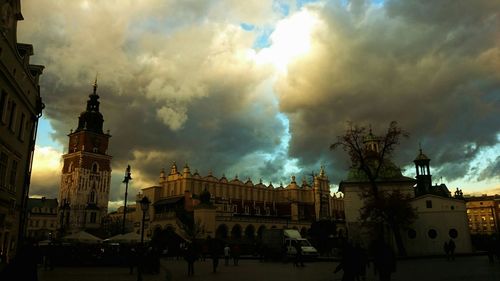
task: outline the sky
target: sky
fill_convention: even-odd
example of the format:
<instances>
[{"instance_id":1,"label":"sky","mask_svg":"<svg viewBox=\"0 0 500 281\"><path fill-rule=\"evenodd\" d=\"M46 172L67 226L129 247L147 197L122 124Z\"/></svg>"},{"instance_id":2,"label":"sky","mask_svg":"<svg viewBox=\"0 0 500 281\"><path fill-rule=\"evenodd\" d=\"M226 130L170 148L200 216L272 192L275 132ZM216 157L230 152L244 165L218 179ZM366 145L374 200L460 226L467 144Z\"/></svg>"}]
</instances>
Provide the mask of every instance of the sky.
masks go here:
<instances>
[{"instance_id":1,"label":"sky","mask_svg":"<svg viewBox=\"0 0 500 281\"><path fill-rule=\"evenodd\" d=\"M18 23L18 41L34 44L35 53L30 62L46 66L40 81L42 98L46 106L39 126L30 192L34 196L57 197L61 168L60 156L67 150L67 134L76 127L79 114L84 110L96 73L105 129L111 133L109 154L113 156L110 208L120 205L124 194L123 175L127 164L132 166L131 194L142 188L156 184L161 168L168 170L174 160L179 167L187 164L202 175L212 172L215 176L259 181L288 184L292 175L310 180L310 174L324 166L333 190L346 175L350 164L344 151L330 151L329 147L345 130L348 122L371 127L375 133L382 134L393 119L411 135L395 150L394 161L407 176L414 176L413 160L418 153L419 143L430 160L434 183L446 183L450 189L460 188L467 194L500 193L500 35L498 14L500 2L492 0L404 1L382 0L372 1L354 0L326 1L284 0L262 1L126 0L86 1L26 0L21 2L24 20Z\"/></svg>"}]
</instances>

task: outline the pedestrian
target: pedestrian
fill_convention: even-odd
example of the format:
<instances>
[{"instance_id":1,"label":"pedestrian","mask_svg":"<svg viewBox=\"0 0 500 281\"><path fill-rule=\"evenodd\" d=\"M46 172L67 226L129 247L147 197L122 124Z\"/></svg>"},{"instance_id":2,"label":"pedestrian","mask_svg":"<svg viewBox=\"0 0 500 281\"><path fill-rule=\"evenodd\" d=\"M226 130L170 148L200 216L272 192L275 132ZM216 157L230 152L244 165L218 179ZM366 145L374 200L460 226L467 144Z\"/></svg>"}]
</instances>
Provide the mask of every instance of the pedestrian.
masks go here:
<instances>
[{"instance_id":1,"label":"pedestrian","mask_svg":"<svg viewBox=\"0 0 500 281\"><path fill-rule=\"evenodd\" d=\"M356 277L358 281L366 281L366 269L369 265L368 255L366 250L358 243L357 243L354 249L354 260L356 267Z\"/></svg>"},{"instance_id":2,"label":"pedestrian","mask_svg":"<svg viewBox=\"0 0 500 281\"><path fill-rule=\"evenodd\" d=\"M303 257L302 248L298 241L292 241L295 242L293 245L295 249L296 253L295 257L294 266L298 266L303 267L305 266L303 262Z\"/></svg>"},{"instance_id":3,"label":"pedestrian","mask_svg":"<svg viewBox=\"0 0 500 281\"><path fill-rule=\"evenodd\" d=\"M453 239L450 239L448 243L449 252L450 258L452 261L455 259L454 252L455 254L456 245Z\"/></svg>"},{"instance_id":4,"label":"pedestrian","mask_svg":"<svg viewBox=\"0 0 500 281\"><path fill-rule=\"evenodd\" d=\"M129 273L131 276L134 272L134 266L136 266L136 262L138 259L136 249L133 247L131 247L128 252L127 261L129 269Z\"/></svg>"},{"instance_id":5,"label":"pedestrian","mask_svg":"<svg viewBox=\"0 0 500 281\"><path fill-rule=\"evenodd\" d=\"M196 250L193 244L194 243L189 243L185 252L185 259L188 265L188 276L193 276L194 274L194 263L196 259Z\"/></svg>"},{"instance_id":6,"label":"pedestrian","mask_svg":"<svg viewBox=\"0 0 500 281\"><path fill-rule=\"evenodd\" d=\"M443 251L444 249L445 255L447 260L450 260L450 249L449 245L447 241L445 241L443 247Z\"/></svg>"},{"instance_id":7,"label":"pedestrian","mask_svg":"<svg viewBox=\"0 0 500 281\"><path fill-rule=\"evenodd\" d=\"M374 259L374 264L379 275L379 281L390 281L392 273L396 271L396 261L395 256L392 250L389 245L388 245L383 241L379 241L376 246L375 254Z\"/></svg>"},{"instance_id":8,"label":"pedestrian","mask_svg":"<svg viewBox=\"0 0 500 281\"><path fill-rule=\"evenodd\" d=\"M219 262L219 246L217 240L208 238L207 241L209 244L210 252L212 260L212 263L213 273L216 273Z\"/></svg>"},{"instance_id":9,"label":"pedestrian","mask_svg":"<svg viewBox=\"0 0 500 281\"><path fill-rule=\"evenodd\" d=\"M230 249L229 245L226 244L224 248L224 252L225 266L228 266L229 265L230 253Z\"/></svg>"},{"instance_id":10,"label":"pedestrian","mask_svg":"<svg viewBox=\"0 0 500 281\"><path fill-rule=\"evenodd\" d=\"M353 247L349 244L351 243L346 243L343 248L342 251L342 258L339 264L336 268L334 272L335 273L340 272L338 271L343 270L343 272L342 281L355 281L357 267L355 251Z\"/></svg>"},{"instance_id":11,"label":"pedestrian","mask_svg":"<svg viewBox=\"0 0 500 281\"><path fill-rule=\"evenodd\" d=\"M234 244L231 250L231 253L233 258L233 262L234 266L238 266L240 254L240 246L238 244Z\"/></svg>"}]
</instances>

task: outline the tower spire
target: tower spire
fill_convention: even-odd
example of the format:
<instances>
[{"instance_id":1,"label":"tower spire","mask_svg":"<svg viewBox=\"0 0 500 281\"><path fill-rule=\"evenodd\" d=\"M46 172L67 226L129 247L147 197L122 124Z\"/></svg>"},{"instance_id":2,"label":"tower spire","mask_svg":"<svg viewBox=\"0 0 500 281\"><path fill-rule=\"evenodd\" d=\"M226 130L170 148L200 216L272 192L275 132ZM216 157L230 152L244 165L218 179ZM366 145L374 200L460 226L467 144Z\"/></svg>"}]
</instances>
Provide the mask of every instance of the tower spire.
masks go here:
<instances>
[{"instance_id":1,"label":"tower spire","mask_svg":"<svg viewBox=\"0 0 500 281\"><path fill-rule=\"evenodd\" d=\"M93 86L93 94L96 95L97 87L98 87L97 83L98 73L96 72L95 80Z\"/></svg>"}]
</instances>

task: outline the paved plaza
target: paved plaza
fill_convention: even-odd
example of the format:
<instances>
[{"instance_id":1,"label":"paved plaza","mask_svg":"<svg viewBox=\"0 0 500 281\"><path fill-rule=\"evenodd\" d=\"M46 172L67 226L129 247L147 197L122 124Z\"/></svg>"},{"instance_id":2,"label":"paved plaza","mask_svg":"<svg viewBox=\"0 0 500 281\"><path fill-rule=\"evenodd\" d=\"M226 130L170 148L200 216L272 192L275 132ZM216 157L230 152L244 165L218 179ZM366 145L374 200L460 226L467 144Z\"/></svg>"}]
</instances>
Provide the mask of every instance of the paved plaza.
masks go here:
<instances>
[{"instance_id":1,"label":"paved plaza","mask_svg":"<svg viewBox=\"0 0 500 281\"><path fill-rule=\"evenodd\" d=\"M219 271L215 274L211 272L211 262L208 258L206 262L196 262L195 267L195 276L188 277L186 263L182 260L161 260L162 273L158 275L144 275L144 281L166 281L166 269L170 270L171 280L192 280L247 281L262 280L277 281L284 280L291 281L295 280L308 281L334 281L341 280L342 273L332 274L338 262L321 262L307 263L305 268L296 268L290 263L264 263L254 260L241 260L239 266L225 266L224 261L220 259ZM488 263L487 256L473 256L471 257L459 257L453 263L441 258L406 260L398 261L397 270L392 280L399 281L489 281L500 280L500 262L493 265ZM128 268L110 267L60 267L52 271L39 270L39 280L44 281L64 281L68 280L77 281L87 280L92 281L102 281L106 280L119 281L137 280L136 275L128 275ZM368 281L377 280L373 274L373 266L369 270Z\"/></svg>"}]
</instances>

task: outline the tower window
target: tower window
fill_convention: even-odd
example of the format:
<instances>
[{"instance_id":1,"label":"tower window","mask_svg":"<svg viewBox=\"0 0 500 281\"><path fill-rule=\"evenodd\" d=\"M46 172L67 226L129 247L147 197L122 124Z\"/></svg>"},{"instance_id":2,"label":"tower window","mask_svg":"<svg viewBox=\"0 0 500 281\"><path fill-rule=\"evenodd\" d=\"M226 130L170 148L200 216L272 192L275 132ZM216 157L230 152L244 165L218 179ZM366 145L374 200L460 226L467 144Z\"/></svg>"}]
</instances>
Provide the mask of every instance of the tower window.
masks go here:
<instances>
[{"instance_id":1,"label":"tower window","mask_svg":"<svg viewBox=\"0 0 500 281\"><path fill-rule=\"evenodd\" d=\"M91 212L90 217L90 223L96 223L96 216L97 218L96 214L97 216L96 212Z\"/></svg>"},{"instance_id":2,"label":"tower window","mask_svg":"<svg viewBox=\"0 0 500 281\"><path fill-rule=\"evenodd\" d=\"M97 163L93 163L92 168L92 172L97 173L99 169L99 168Z\"/></svg>"},{"instance_id":3,"label":"tower window","mask_svg":"<svg viewBox=\"0 0 500 281\"><path fill-rule=\"evenodd\" d=\"M95 203L95 190L92 190L89 197L89 203Z\"/></svg>"}]
</instances>

